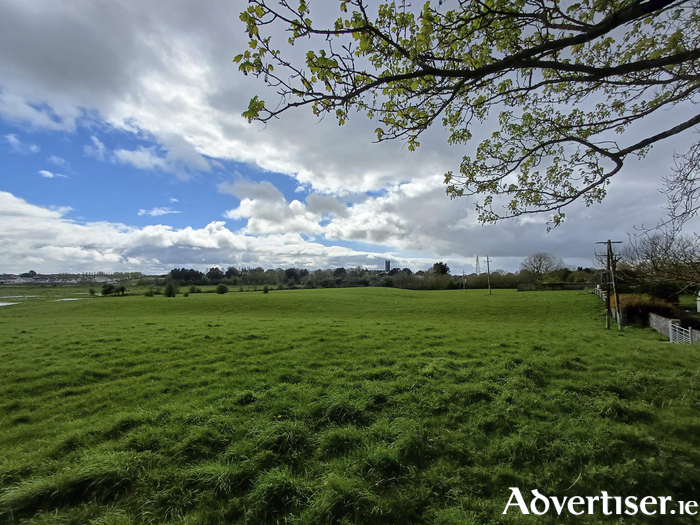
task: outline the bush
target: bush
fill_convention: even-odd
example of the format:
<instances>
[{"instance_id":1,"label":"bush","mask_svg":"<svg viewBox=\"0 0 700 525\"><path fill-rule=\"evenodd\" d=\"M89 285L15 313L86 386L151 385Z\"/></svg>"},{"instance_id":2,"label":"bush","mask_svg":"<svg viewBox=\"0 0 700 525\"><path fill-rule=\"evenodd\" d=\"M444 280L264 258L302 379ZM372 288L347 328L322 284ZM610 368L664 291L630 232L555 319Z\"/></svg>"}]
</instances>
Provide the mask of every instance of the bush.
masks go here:
<instances>
[{"instance_id":1,"label":"bush","mask_svg":"<svg viewBox=\"0 0 700 525\"><path fill-rule=\"evenodd\" d=\"M149 287L147 291L143 294L147 297L153 297L154 295L154 291L152 287Z\"/></svg>"},{"instance_id":2,"label":"bush","mask_svg":"<svg viewBox=\"0 0 700 525\"><path fill-rule=\"evenodd\" d=\"M188 297L189 296L189 292L184 292L184 297Z\"/></svg>"},{"instance_id":3,"label":"bush","mask_svg":"<svg viewBox=\"0 0 700 525\"><path fill-rule=\"evenodd\" d=\"M219 294L223 294L228 293L229 289L225 284L219 284L216 288L216 293Z\"/></svg>"},{"instance_id":4,"label":"bush","mask_svg":"<svg viewBox=\"0 0 700 525\"><path fill-rule=\"evenodd\" d=\"M265 285L263 289L263 293L267 294L268 292L269 294L269 290L267 285Z\"/></svg>"},{"instance_id":5,"label":"bush","mask_svg":"<svg viewBox=\"0 0 700 525\"><path fill-rule=\"evenodd\" d=\"M89 290L89 294L90 296L94 296L96 292L94 288L90 288Z\"/></svg>"},{"instance_id":6,"label":"bush","mask_svg":"<svg viewBox=\"0 0 700 525\"><path fill-rule=\"evenodd\" d=\"M684 285L673 282L659 282L657 283L651 283L642 287L642 291L656 298L670 302L677 305L679 301L679 295L684 288Z\"/></svg>"},{"instance_id":7,"label":"bush","mask_svg":"<svg viewBox=\"0 0 700 525\"><path fill-rule=\"evenodd\" d=\"M642 324L648 324L648 313L654 313L666 317L675 317L676 313L676 308L670 302L648 295L628 294L630 295L620 295L620 305L622 313L626 317L628 322L638 322ZM615 296L611 296L611 307L616 308Z\"/></svg>"},{"instance_id":8,"label":"bush","mask_svg":"<svg viewBox=\"0 0 700 525\"><path fill-rule=\"evenodd\" d=\"M116 290L115 286L112 284L104 284L102 290L102 295L106 296L111 294L115 292Z\"/></svg>"},{"instance_id":9,"label":"bush","mask_svg":"<svg viewBox=\"0 0 700 525\"><path fill-rule=\"evenodd\" d=\"M178 287L175 283L174 281L171 281L167 283L165 287L164 292L165 297L174 297L177 295L178 291Z\"/></svg>"}]
</instances>

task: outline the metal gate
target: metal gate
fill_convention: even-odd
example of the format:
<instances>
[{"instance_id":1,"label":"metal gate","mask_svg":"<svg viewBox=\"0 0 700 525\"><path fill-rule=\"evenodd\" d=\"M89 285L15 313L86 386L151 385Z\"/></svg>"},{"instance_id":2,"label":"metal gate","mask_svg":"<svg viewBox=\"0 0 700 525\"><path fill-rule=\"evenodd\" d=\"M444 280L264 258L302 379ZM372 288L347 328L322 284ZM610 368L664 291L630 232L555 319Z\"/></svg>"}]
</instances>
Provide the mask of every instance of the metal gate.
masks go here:
<instances>
[{"instance_id":1,"label":"metal gate","mask_svg":"<svg viewBox=\"0 0 700 525\"><path fill-rule=\"evenodd\" d=\"M688 344L692 344L692 328L686 329L675 323L669 320L669 328L670 342L673 343Z\"/></svg>"}]
</instances>

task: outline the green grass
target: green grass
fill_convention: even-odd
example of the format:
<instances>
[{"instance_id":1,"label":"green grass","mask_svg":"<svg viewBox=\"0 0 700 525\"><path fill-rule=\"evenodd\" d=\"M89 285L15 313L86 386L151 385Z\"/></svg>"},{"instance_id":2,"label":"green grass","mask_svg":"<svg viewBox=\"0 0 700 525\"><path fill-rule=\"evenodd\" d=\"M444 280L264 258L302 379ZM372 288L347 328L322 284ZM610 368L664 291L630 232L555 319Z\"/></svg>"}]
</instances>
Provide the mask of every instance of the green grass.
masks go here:
<instances>
[{"instance_id":1,"label":"green grass","mask_svg":"<svg viewBox=\"0 0 700 525\"><path fill-rule=\"evenodd\" d=\"M697 296L692 294L681 294L679 297L679 305L683 308L689 308L695 310L697 306Z\"/></svg>"},{"instance_id":2,"label":"green grass","mask_svg":"<svg viewBox=\"0 0 700 525\"><path fill-rule=\"evenodd\" d=\"M555 523L556 514L541 516L502 515L512 487L555 495L652 495L699 501L700 457L700 367L697 347L671 345L650 329L604 330L603 306L598 297L577 292L452 291L417 292L388 289L344 289L215 294L89 298L73 289L49 288L0 310L0 523L340 523L376 524ZM583 515L571 522L598 523L605 517ZM60 293L85 300L55 303ZM659 517L636 516L634 523L658 522ZM22 294L3 286L1 296ZM675 515L673 523L693 523Z\"/></svg>"}]
</instances>

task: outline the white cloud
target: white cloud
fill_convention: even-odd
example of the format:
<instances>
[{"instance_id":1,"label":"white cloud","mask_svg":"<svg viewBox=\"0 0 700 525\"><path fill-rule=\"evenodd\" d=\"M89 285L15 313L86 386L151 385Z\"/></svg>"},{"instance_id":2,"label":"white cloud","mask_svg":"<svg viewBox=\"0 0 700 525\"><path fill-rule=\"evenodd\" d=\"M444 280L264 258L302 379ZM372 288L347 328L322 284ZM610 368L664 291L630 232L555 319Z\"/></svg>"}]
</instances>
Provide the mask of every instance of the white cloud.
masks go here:
<instances>
[{"instance_id":1,"label":"white cloud","mask_svg":"<svg viewBox=\"0 0 700 525\"><path fill-rule=\"evenodd\" d=\"M35 153L39 152L41 148L35 144L30 144L24 143L14 134L9 134L4 137L9 144L13 152L22 154Z\"/></svg>"},{"instance_id":2,"label":"white cloud","mask_svg":"<svg viewBox=\"0 0 700 525\"><path fill-rule=\"evenodd\" d=\"M53 155L51 155L48 159L48 161L54 164L61 166L65 166L68 162L66 160L60 157Z\"/></svg>"},{"instance_id":3,"label":"white cloud","mask_svg":"<svg viewBox=\"0 0 700 525\"><path fill-rule=\"evenodd\" d=\"M218 185L218 189L219 193L234 195L241 200L245 199L268 200L275 201L284 200L284 196L278 188L268 181L256 182L245 180L240 180L233 183L225 182Z\"/></svg>"},{"instance_id":4,"label":"white cloud","mask_svg":"<svg viewBox=\"0 0 700 525\"><path fill-rule=\"evenodd\" d=\"M45 170L41 170L38 172L42 177L47 178L56 178L54 177L69 178L65 175L60 174L56 173L53 173Z\"/></svg>"},{"instance_id":5,"label":"white cloud","mask_svg":"<svg viewBox=\"0 0 700 525\"><path fill-rule=\"evenodd\" d=\"M106 151L106 147L95 135L91 136L92 145L85 145L83 148L84 153L86 156L93 157L99 160L104 160Z\"/></svg>"},{"instance_id":6,"label":"white cloud","mask_svg":"<svg viewBox=\"0 0 700 525\"><path fill-rule=\"evenodd\" d=\"M439 259L451 261L454 268L472 271L474 258L478 255L494 258L500 267L515 271L524 257L536 251L548 251L564 257L569 264L589 266L596 242L595 233L611 228L604 216L591 215L583 205L578 209L583 218L571 220L575 227L588 230L574 238L562 227L548 234L541 223L525 220L485 226L478 224L475 212L468 209L467 200L446 200L441 174L395 185L374 196L353 196L351 206L331 196L310 194L304 204L298 200L287 201L282 193L270 182L241 181L219 185L219 191L232 194L242 199L239 206L226 212L225 218L247 221L241 231L252 236L296 232L316 237L323 236L328 242L351 241L377 246L381 250L391 247L394 252L391 258L402 261L401 266L415 266L416 261ZM623 225L613 225L613 233L604 234L625 238ZM610 196L612 207L619 207L620 193L612 192ZM630 210L628 216L642 215L644 210Z\"/></svg>"},{"instance_id":7,"label":"white cloud","mask_svg":"<svg viewBox=\"0 0 700 525\"><path fill-rule=\"evenodd\" d=\"M408 154L400 144L371 145L373 124L357 118L341 129L330 119L320 123L308 112L301 110L261 131L260 124L248 125L241 116L253 94L267 91L257 80L241 76L231 58L248 44L241 26L238 9L223 1L212 0L198 10L185 3L175 4L156 1L133 4L124 2L85 4L79 9L63 3L44 5L18 3L4 6L2 14L9 29L3 40L14 43L4 48L0 39L0 69L7 73L0 80L0 93L13 98L14 118L23 118L36 127L67 129L92 121L153 139L168 153L164 161L137 150L129 154L123 149L116 158L149 169L160 169L186 179L190 170L207 172L213 163L204 157L250 162L264 169L297 176L299 182L322 192L342 193L372 190L413 177L413 173L443 163L444 153L432 153L429 147L417 154ZM88 147L92 155L105 155L97 143ZM52 42L52 46L39 46L37 35ZM274 90L262 96L275 99Z\"/></svg>"},{"instance_id":8,"label":"white cloud","mask_svg":"<svg viewBox=\"0 0 700 525\"><path fill-rule=\"evenodd\" d=\"M74 123L68 118L65 123L55 121L48 113L38 110L34 107L22 96L16 93L4 92L0 91L0 116L11 121L18 121L28 123L34 127L53 130L70 130L74 129Z\"/></svg>"},{"instance_id":9,"label":"white cloud","mask_svg":"<svg viewBox=\"0 0 700 525\"><path fill-rule=\"evenodd\" d=\"M155 153L155 147L147 148L139 146L137 150L128 150L120 149L114 151L114 159L118 162L130 164L137 169L150 170L158 168L165 170L168 167L166 161Z\"/></svg>"},{"instance_id":10,"label":"white cloud","mask_svg":"<svg viewBox=\"0 0 700 525\"><path fill-rule=\"evenodd\" d=\"M341 202L334 197L329 195L311 194L306 197L306 204L309 211L316 214L325 216L328 215L342 217L347 217L350 215L350 211L348 207L345 203Z\"/></svg>"},{"instance_id":11,"label":"white cloud","mask_svg":"<svg viewBox=\"0 0 700 525\"><path fill-rule=\"evenodd\" d=\"M152 217L165 215L168 214L174 214L183 213L180 211L172 210L168 207L155 207L150 210L140 209L138 213L139 216L148 215Z\"/></svg>"},{"instance_id":12,"label":"white cloud","mask_svg":"<svg viewBox=\"0 0 700 525\"><path fill-rule=\"evenodd\" d=\"M222 183L218 187L220 193L230 193L241 199L239 206L225 213L225 218L238 219L247 219L246 233L259 235L280 234L285 232L304 233L310 235L320 234L324 229L319 225L320 215L308 211L305 205L297 200L287 202L282 192L271 183L267 181L256 183L248 181L238 181L234 183Z\"/></svg>"},{"instance_id":13,"label":"white cloud","mask_svg":"<svg viewBox=\"0 0 700 525\"><path fill-rule=\"evenodd\" d=\"M170 147L164 157L159 156L155 146L147 148L141 145L135 150L127 150L123 149L115 150L113 156L114 161L131 165L138 169L149 170L161 170L165 172L174 174L181 180L189 179L193 170L208 172L211 168L208 162L188 143L182 139L170 137L169 142Z\"/></svg>"},{"instance_id":14,"label":"white cloud","mask_svg":"<svg viewBox=\"0 0 700 525\"><path fill-rule=\"evenodd\" d=\"M175 198L171 198L168 200L172 203L176 203L180 201L179 200Z\"/></svg>"},{"instance_id":15,"label":"white cloud","mask_svg":"<svg viewBox=\"0 0 700 525\"><path fill-rule=\"evenodd\" d=\"M0 192L0 266L7 272L26 271L27 267L39 268L44 272L69 271L124 270L129 269L159 274L176 266L204 268L214 265L261 266L268 268L297 266L311 269L359 265L376 267L391 254L361 251L337 246L327 246L306 240L300 234L288 233L255 236L229 230L223 221L212 222L203 228L174 229L164 225L154 225L138 228L116 223L98 222L79 224L64 218L67 209L53 210L31 204L7 192Z\"/></svg>"}]
</instances>

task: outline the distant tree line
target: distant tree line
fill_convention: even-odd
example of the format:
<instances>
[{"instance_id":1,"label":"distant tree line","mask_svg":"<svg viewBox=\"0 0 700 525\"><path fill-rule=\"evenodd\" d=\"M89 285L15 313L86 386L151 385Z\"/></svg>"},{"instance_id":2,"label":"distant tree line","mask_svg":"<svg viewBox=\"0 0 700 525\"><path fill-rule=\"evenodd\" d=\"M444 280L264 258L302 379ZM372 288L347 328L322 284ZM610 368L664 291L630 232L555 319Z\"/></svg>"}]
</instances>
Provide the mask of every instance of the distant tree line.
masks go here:
<instances>
[{"instance_id":1,"label":"distant tree line","mask_svg":"<svg viewBox=\"0 0 700 525\"><path fill-rule=\"evenodd\" d=\"M219 267L213 267L204 272L195 269L175 268L166 276L157 281L140 284L164 285L172 281L183 287L224 284L230 286L257 286L275 289L355 287L375 286L422 290L430 289L435 290L466 288L487 288L487 273L462 275L451 275L449 266L442 262L436 262L429 270L414 272L409 268L394 268L389 271L371 270L359 267L310 270L295 268L265 270L261 267L250 267L238 268L231 266L224 270ZM561 260L552 256L556 264L548 266L538 266L536 272L524 262L520 271L514 273L496 269L490 274L491 288L516 288L519 282L563 282L574 283L591 281L595 272L592 268L572 270L564 267Z\"/></svg>"}]
</instances>

